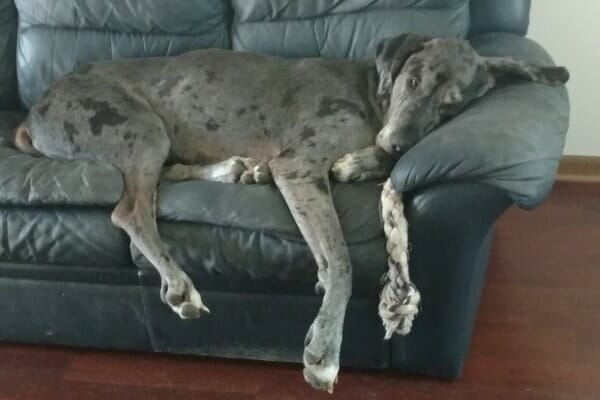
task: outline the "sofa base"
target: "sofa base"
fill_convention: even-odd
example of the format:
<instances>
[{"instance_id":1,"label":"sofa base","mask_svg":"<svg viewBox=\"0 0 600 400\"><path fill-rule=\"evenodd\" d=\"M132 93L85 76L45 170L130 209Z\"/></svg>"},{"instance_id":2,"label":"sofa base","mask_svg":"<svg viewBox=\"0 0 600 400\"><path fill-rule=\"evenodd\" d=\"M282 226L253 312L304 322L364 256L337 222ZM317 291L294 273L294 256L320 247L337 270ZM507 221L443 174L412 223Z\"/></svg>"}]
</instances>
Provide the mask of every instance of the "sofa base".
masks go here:
<instances>
[{"instance_id":1,"label":"sofa base","mask_svg":"<svg viewBox=\"0 0 600 400\"><path fill-rule=\"evenodd\" d=\"M0 263L0 341L74 346L78 347L163 352L182 354L296 363L301 363L304 337L318 309L321 299L316 296L292 296L249 294L203 291L203 296L213 313L198 320L181 320L160 300L158 287L127 283L118 284L114 275L108 284L87 283L80 276L63 281L40 280L14 277L15 264ZM389 343L383 341L383 330L377 315L377 301L358 299L351 302L347 316L341 364L345 366L380 369L388 367L391 351ZM21 265L21 270L39 269L35 266Z\"/></svg>"},{"instance_id":2,"label":"sofa base","mask_svg":"<svg viewBox=\"0 0 600 400\"><path fill-rule=\"evenodd\" d=\"M202 291L203 299L211 309L211 314L196 320L183 321L160 301L158 287L150 286L142 290L148 323L151 342L154 350L163 352L271 361L301 363L305 336L321 304L321 298L316 296L250 294ZM381 322L377 314L377 300L354 299L350 302L346 317L340 363L344 366L367 368L386 368L390 362L390 343L383 340L384 333Z\"/></svg>"},{"instance_id":3,"label":"sofa base","mask_svg":"<svg viewBox=\"0 0 600 400\"><path fill-rule=\"evenodd\" d=\"M151 350L146 327L139 286L126 285L77 283L7 278L0 278L0 341L21 342L135 350Z\"/></svg>"}]
</instances>

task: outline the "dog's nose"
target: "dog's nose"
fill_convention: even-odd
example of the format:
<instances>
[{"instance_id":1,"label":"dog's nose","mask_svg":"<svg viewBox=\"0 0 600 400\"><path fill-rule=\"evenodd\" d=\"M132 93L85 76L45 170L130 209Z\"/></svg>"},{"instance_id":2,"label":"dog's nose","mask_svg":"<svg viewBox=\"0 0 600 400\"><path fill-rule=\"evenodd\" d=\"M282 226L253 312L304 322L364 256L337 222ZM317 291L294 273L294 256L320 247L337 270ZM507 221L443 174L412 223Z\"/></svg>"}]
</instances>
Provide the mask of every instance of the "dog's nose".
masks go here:
<instances>
[{"instance_id":1,"label":"dog's nose","mask_svg":"<svg viewBox=\"0 0 600 400\"><path fill-rule=\"evenodd\" d=\"M376 144L387 153L392 156L398 156L407 150L407 142L397 135L393 131L390 135L388 128L384 127L381 132L377 135L376 140Z\"/></svg>"}]
</instances>

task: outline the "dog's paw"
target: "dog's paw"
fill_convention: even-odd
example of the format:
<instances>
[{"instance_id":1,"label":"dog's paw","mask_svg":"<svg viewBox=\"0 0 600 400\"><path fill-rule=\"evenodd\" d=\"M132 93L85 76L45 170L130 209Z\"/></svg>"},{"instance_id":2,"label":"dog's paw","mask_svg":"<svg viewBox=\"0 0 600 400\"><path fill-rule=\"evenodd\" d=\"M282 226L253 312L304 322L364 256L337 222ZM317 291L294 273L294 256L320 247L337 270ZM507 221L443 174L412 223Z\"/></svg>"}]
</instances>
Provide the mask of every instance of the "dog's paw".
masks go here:
<instances>
[{"instance_id":1,"label":"dog's paw","mask_svg":"<svg viewBox=\"0 0 600 400\"><path fill-rule=\"evenodd\" d=\"M380 301L378 310L384 326L385 332L384 340L389 340L394 334L405 335L409 334L412 328L414 319L418 313L421 297L419 291L411 282L401 285L396 282L386 281L380 296Z\"/></svg>"},{"instance_id":2,"label":"dog's paw","mask_svg":"<svg viewBox=\"0 0 600 400\"><path fill-rule=\"evenodd\" d=\"M197 318L205 314L211 313L208 308L202 301L201 296L195 288L191 280L184 272L171 281L162 280L160 293L162 301L171 307L171 309L183 319L190 319Z\"/></svg>"},{"instance_id":3,"label":"dog's paw","mask_svg":"<svg viewBox=\"0 0 600 400\"><path fill-rule=\"evenodd\" d=\"M306 382L316 389L333 393L334 386L338 379L339 365L339 349L342 341L334 334L335 330L326 326L325 321L320 321L318 316L311 326L307 334L305 341L305 347L303 357L304 368L303 373Z\"/></svg>"},{"instance_id":4,"label":"dog's paw","mask_svg":"<svg viewBox=\"0 0 600 400\"><path fill-rule=\"evenodd\" d=\"M334 163L330 171L333 179L338 182L353 182L360 181L362 177L359 160L353 153L348 153Z\"/></svg>"},{"instance_id":5,"label":"dog's paw","mask_svg":"<svg viewBox=\"0 0 600 400\"><path fill-rule=\"evenodd\" d=\"M245 169L240 177L239 182L243 184L267 184L272 182L272 177L268 163L264 162L259 162L251 158L243 158L241 159L244 163Z\"/></svg>"}]
</instances>

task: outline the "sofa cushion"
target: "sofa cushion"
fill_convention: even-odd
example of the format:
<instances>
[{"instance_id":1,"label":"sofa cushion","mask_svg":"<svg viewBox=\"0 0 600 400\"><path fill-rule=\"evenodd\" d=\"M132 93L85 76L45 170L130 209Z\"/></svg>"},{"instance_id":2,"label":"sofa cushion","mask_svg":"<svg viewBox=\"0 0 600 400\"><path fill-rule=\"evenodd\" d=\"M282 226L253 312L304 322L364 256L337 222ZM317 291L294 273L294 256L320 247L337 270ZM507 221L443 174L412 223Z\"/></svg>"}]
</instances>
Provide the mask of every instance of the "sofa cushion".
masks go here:
<instances>
[{"instance_id":1,"label":"sofa cushion","mask_svg":"<svg viewBox=\"0 0 600 400\"><path fill-rule=\"evenodd\" d=\"M121 196L123 184L119 171L109 164L58 160L26 155L9 146L6 141L0 141L0 205L33 207L52 206L88 206L113 207ZM221 226L232 226L244 229L269 231L298 237L299 233L281 196L273 185L248 185L226 184L204 181L189 181L176 183L163 182L159 188L157 211L159 220L178 222L205 223ZM376 183L360 184L333 184L334 199L341 217L342 225L349 241L362 241L371 239L381 233L377 208L380 189Z\"/></svg>"},{"instance_id":2,"label":"sofa cushion","mask_svg":"<svg viewBox=\"0 0 600 400\"><path fill-rule=\"evenodd\" d=\"M194 223L181 223L159 221L159 231L171 255L192 277L199 290L228 291L267 294L297 294L314 295L314 286L317 280L317 267L311 252L300 236L283 235L267 231L241 229L236 227ZM353 265L353 297L375 299L379 296L381 275L385 272L387 265L383 231L380 229L376 237L362 241L348 241L348 247ZM154 284L159 285L158 277L152 266L133 244L131 247L134 263L143 270L142 275L155 274ZM370 209L364 208L366 215L373 215L371 209L376 210L376 204Z\"/></svg>"},{"instance_id":3,"label":"sofa cushion","mask_svg":"<svg viewBox=\"0 0 600 400\"><path fill-rule=\"evenodd\" d=\"M114 205L119 199L123 186L122 179L119 172L111 165L81 161L72 161L54 160L43 157L35 157L24 154L16 150L11 143L11 139L14 128L25 118L26 113L22 111L0 112L0 205L36 206L63 205L82 206L96 205L105 206Z\"/></svg>"},{"instance_id":4,"label":"sofa cushion","mask_svg":"<svg viewBox=\"0 0 600 400\"><path fill-rule=\"evenodd\" d=\"M483 33L500 32L510 33L522 35L526 35L529 24L529 17L531 5L531 0L470 0L470 35L474 35Z\"/></svg>"},{"instance_id":5,"label":"sofa cushion","mask_svg":"<svg viewBox=\"0 0 600 400\"><path fill-rule=\"evenodd\" d=\"M101 208L35 207L0 207L0 262L13 262L35 264L52 264L96 268L126 268L132 265L129 250L129 240L124 232L113 226L110 220L110 210Z\"/></svg>"},{"instance_id":6,"label":"sofa cushion","mask_svg":"<svg viewBox=\"0 0 600 400\"><path fill-rule=\"evenodd\" d=\"M17 15L13 0L0 0L0 109L11 109L18 108L18 98L15 60L16 58L16 45Z\"/></svg>"},{"instance_id":7,"label":"sofa cushion","mask_svg":"<svg viewBox=\"0 0 600 400\"><path fill-rule=\"evenodd\" d=\"M283 56L304 57L340 57L361 58L374 55L376 44L380 39L408 32L413 32L433 35L465 37L469 26L469 0L429 0L415 1L403 0L301 1L291 2L287 0L233 0L234 17L232 29L233 48L237 50L269 53Z\"/></svg>"},{"instance_id":8,"label":"sofa cushion","mask_svg":"<svg viewBox=\"0 0 600 400\"><path fill-rule=\"evenodd\" d=\"M115 203L105 202L104 207L85 207L85 205L94 205L95 201L69 204L68 199L92 199L97 195L102 201L102 188L110 193L104 200L116 201L120 194L122 183L117 171L113 167L80 162L68 162L32 157L19 152L10 145L11 132L26 117L23 111L0 111L0 263L6 262L76 266L107 268L131 267L131 257L129 251L129 241L125 234L113 226L110 220L110 206ZM33 276L39 276L37 272L33 271Z\"/></svg>"},{"instance_id":9,"label":"sofa cushion","mask_svg":"<svg viewBox=\"0 0 600 400\"><path fill-rule=\"evenodd\" d=\"M117 0L74 0L57 2L44 0L15 0L19 15L18 50L17 61L21 99L26 106L30 106L50 83L72 70L78 64L90 61L122 58L173 55L197 48L218 47L225 48L230 47L228 27L230 16L228 0L190 0L182 1L160 0L145 0L142 5L137 2Z\"/></svg>"}]
</instances>

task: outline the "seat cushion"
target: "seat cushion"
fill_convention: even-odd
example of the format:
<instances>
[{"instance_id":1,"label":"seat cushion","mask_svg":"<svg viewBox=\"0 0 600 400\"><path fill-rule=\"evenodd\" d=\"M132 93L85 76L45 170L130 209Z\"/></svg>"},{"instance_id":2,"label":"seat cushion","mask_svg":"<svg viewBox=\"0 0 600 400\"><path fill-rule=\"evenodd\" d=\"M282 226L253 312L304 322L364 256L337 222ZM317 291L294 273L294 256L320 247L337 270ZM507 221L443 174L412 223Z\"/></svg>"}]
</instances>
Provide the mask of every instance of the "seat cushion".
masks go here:
<instances>
[{"instance_id":1,"label":"seat cushion","mask_svg":"<svg viewBox=\"0 0 600 400\"><path fill-rule=\"evenodd\" d=\"M12 129L23 117L24 113L0 113L0 206L39 207L94 207L109 208L114 206L120 198L123 190L123 181L119 171L109 164L80 161L55 160L44 157L35 157L21 153L12 146L9 139ZM250 185L226 184L204 181L162 182L159 187L157 213L159 220L167 222L198 223L256 231L263 231L298 240L300 234L281 195L273 185ZM349 243L366 242L381 235L378 211L378 205L380 188L377 183L358 184L334 184L332 190L346 238Z\"/></svg>"},{"instance_id":2,"label":"seat cushion","mask_svg":"<svg viewBox=\"0 0 600 400\"><path fill-rule=\"evenodd\" d=\"M229 31L230 8L228 0L188 0L182 1L160 0L146 0L142 2L115 0L75 0L55 2L44 0L15 0L19 16L17 63L19 86L22 102L30 107L48 85L80 64L88 61L136 57L175 55L192 49L213 47L230 48Z\"/></svg>"},{"instance_id":3,"label":"seat cushion","mask_svg":"<svg viewBox=\"0 0 600 400\"><path fill-rule=\"evenodd\" d=\"M19 152L5 140L0 142L0 206L43 207L113 207L122 195L123 182L119 171L111 165L84 161L53 160L45 157L33 157ZM200 223L251 230L260 230L298 238L300 234L278 190L272 185L252 185L226 184L204 181L164 182L159 186L157 213L160 220L175 222ZM378 202L380 189L377 183L333 185L334 198L346 237L350 243L366 241L378 236L381 232L378 213ZM9 135L4 131L5 138Z\"/></svg>"},{"instance_id":4,"label":"seat cushion","mask_svg":"<svg viewBox=\"0 0 600 400\"><path fill-rule=\"evenodd\" d=\"M87 267L108 268L125 268L132 266L129 250L129 240L123 232L112 225L109 209L86 207L9 207L0 207L0 262L11 262L35 264L52 264Z\"/></svg>"},{"instance_id":5,"label":"seat cushion","mask_svg":"<svg viewBox=\"0 0 600 400\"><path fill-rule=\"evenodd\" d=\"M316 264L295 223L282 197L273 185L235 185L210 182L191 181L162 186L158 201L159 230L172 255L184 269L194 274L199 288L205 287L212 290L257 291L263 293L312 292L316 278ZM386 264L383 234L378 211L378 205L381 188L377 183L358 184L333 184L334 201L355 268L355 295L376 295L379 280ZM134 246L132 252L135 264L142 268L152 267Z\"/></svg>"},{"instance_id":6,"label":"seat cushion","mask_svg":"<svg viewBox=\"0 0 600 400\"><path fill-rule=\"evenodd\" d=\"M464 37L467 33L469 25L469 0L423 0L419 1L399 0L308 1L270 0L232 0L234 14L232 33L233 48L237 50L257 52L296 57L322 57L362 58L374 55L377 42L383 38L411 32L440 36L451 36Z\"/></svg>"},{"instance_id":7,"label":"seat cushion","mask_svg":"<svg viewBox=\"0 0 600 400\"><path fill-rule=\"evenodd\" d=\"M110 209L106 207L87 207L62 201L54 201L93 195L94 190L102 191L91 182L102 182L103 173L88 173L87 163L71 163L27 156L16 151L10 144L11 133L26 114L21 111L9 112L0 112L0 263L12 262L16 263L45 264L107 268L131 267L131 259L129 251L129 241L125 234L113 226L110 220ZM110 189L111 183L115 190L120 190L122 184L116 171L106 169L116 175L103 187ZM111 201L119 196L118 192L112 194Z\"/></svg>"},{"instance_id":8,"label":"seat cushion","mask_svg":"<svg viewBox=\"0 0 600 400\"><path fill-rule=\"evenodd\" d=\"M247 293L287 295L291 294L314 295L314 286L317 280L317 267L309 248L301 238L259 230L250 230L228 226L220 226L197 223L187 223L159 222L159 230L171 256L192 276L198 290L229 291ZM371 240L347 243L353 265L353 294L354 298L378 299L381 277L387 266L383 231ZM132 245L132 253L135 264L141 268L145 283L159 284L158 276L146 258L142 256L137 248Z\"/></svg>"},{"instance_id":9,"label":"seat cushion","mask_svg":"<svg viewBox=\"0 0 600 400\"><path fill-rule=\"evenodd\" d=\"M26 115L21 112L0 112L0 205L32 206L113 206L119 199L123 188L122 178L118 170L110 165L106 164L83 161L73 161L55 160L43 157L35 157L21 153L14 148L10 142L13 129Z\"/></svg>"}]
</instances>

